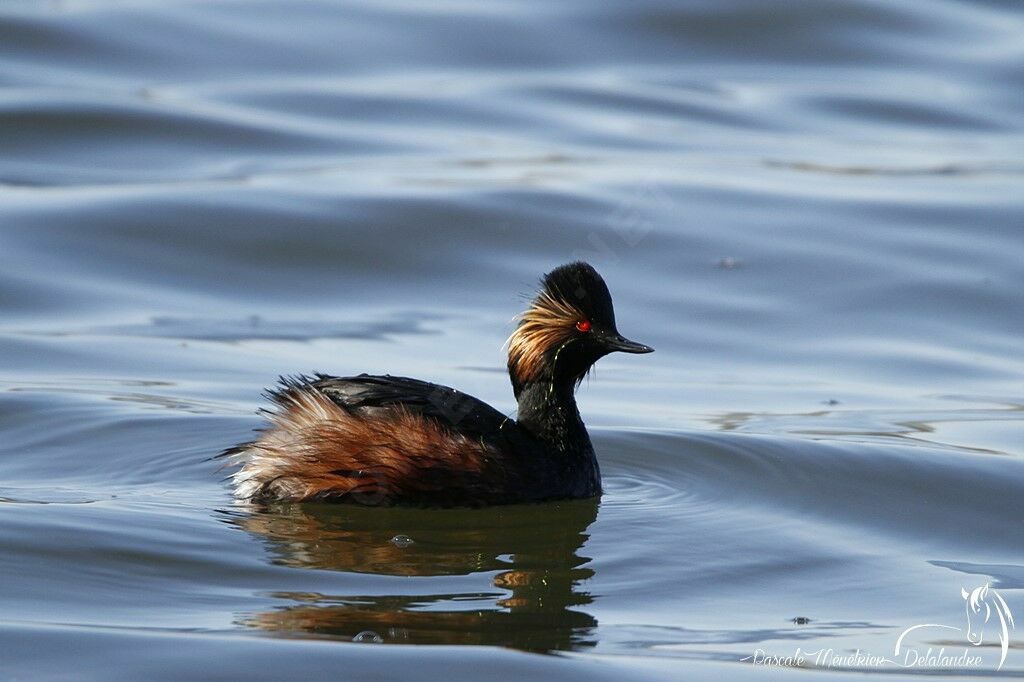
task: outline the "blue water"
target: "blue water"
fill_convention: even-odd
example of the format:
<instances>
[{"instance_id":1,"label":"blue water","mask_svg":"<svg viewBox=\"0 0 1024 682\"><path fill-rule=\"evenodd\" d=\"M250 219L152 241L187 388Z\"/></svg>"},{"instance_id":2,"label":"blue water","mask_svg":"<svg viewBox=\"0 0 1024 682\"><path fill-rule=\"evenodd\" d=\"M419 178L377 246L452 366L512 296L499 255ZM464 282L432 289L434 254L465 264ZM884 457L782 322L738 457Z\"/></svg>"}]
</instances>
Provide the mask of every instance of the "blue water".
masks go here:
<instances>
[{"instance_id":1,"label":"blue water","mask_svg":"<svg viewBox=\"0 0 1024 682\"><path fill-rule=\"evenodd\" d=\"M522 678L603 679L864 679L864 673L994 676L1001 653L994 615L978 648L952 629L914 630L908 646L981 656L979 665L814 664L815 673L756 662L756 656L823 651L891 656L900 632L926 622L967 629L962 594L987 583L1024 622L1024 7L1015 2L862 0L637 2L230 0L195 1L7 0L0 9L0 679ZM212 455L259 427L260 392L282 373L393 373L447 383L513 412L501 345L542 272L579 257L595 264L611 286L621 332L658 349L653 355L604 358L578 397L600 458L606 494L598 501L442 512L288 504L261 510L236 505ZM1024 676L1024 632L1012 629L1001 675Z\"/></svg>"}]
</instances>

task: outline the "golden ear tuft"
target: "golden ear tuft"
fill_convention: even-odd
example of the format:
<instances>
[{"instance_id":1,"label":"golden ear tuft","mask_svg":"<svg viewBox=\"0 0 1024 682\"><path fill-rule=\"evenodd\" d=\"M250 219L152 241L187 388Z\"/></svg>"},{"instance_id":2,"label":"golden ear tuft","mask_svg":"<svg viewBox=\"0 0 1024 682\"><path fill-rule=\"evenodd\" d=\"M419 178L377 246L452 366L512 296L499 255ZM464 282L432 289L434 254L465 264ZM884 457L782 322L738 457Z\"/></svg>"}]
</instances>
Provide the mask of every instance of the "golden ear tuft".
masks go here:
<instances>
[{"instance_id":1,"label":"golden ear tuft","mask_svg":"<svg viewBox=\"0 0 1024 682\"><path fill-rule=\"evenodd\" d=\"M515 384L520 384L538 377L543 366L545 354L565 341L580 322L589 322L577 308L543 290L534 300L529 308L520 317L519 324L508 340L509 352L508 365Z\"/></svg>"}]
</instances>

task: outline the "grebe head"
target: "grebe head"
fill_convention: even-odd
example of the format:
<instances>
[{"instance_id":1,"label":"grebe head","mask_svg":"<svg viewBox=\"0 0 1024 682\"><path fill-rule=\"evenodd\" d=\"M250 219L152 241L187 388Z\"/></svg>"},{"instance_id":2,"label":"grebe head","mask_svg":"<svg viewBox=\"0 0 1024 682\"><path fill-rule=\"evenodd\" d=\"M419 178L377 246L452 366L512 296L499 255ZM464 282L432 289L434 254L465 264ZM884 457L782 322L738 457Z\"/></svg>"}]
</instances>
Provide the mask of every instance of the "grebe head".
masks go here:
<instances>
[{"instance_id":1,"label":"grebe head","mask_svg":"<svg viewBox=\"0 0 1024 682\"><path fill-rule=\"evenodd\" d=\"M605 282L592 266L582 261L559 266L544 276L541 289L525 312L520 315L518 326L509 339L508 366L515 394L517 398L524 385L534 381L579 383L597 360L611 352L648 353L654 349L626 339L617 331L612 300Z\"/></svg>"}]
</instances>

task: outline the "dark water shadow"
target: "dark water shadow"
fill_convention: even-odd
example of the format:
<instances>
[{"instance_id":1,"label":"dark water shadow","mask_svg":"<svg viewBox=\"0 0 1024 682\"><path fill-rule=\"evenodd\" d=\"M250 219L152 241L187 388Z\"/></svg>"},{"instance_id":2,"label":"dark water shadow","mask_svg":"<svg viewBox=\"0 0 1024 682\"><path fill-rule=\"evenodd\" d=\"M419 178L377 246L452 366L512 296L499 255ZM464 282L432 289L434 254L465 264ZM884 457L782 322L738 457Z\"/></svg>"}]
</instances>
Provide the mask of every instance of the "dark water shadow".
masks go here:
<instances>
[{"instance_id":1,"label":"dark water shadow","mask_svg":"<svg viewBox=\"0 0 1024 682\"><path fill-rule=\"evenodd\" d=\"M277 592L272 595L292 602L284 607L240 617L241 624L283 636L326 638L368 643L447 644L492 645L533 652L585 649L596 645L596 618L578 608L593 601L580 584L594 575L586 565L591 559L580 554L598 510L596 500L469 510L378 509L345 505L293 504L261 509L231 522L264 541L274 564L292 567L386 576L430 577L455 576L495 572L491 579L493 590L453 591L451 582L443 581L421 594L333 594Z\"/></svg>"},{"instance_id":2,"label":"dark water shadow","mask_svg":"<svg viewBox=\"0 0 1024 682\"><path fill-rule=\"evenodd\" d=\"M976 563L961 561L931 560L927 563L969 575L986 577L993 586L1002 589L1024 589L1024 566L1012 564Z\"/></svg>"},{"instance_id":3,"label":"dark water shadow","mask_svg":"<svg viewBox=\"0 0 1024 682\"><path fill-rule=\"evenodd\" d=\"M243 319L195 318L165 316L153 317L148 323L90 327L85 329L24 333L45 336L106 336L174 339L178 340L235 343L247 341L287 341L306 342L318 339L351 339L383 341L399 335L426 335L439 333L426 325L444 319L441 315L418 312L403 312L378 320L354 321L268 320L256 314Z\"/></svg>"}]
</instances>

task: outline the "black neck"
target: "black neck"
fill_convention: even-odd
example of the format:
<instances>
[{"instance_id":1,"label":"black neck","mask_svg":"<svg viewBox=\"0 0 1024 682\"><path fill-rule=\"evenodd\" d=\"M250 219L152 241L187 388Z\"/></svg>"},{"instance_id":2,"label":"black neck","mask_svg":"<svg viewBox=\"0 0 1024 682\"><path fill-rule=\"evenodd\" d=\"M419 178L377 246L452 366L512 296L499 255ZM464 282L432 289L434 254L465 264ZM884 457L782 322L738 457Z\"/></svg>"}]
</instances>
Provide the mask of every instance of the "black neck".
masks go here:
<instances>
[{"instance_id":1,"label":"black neck","mask_svg":"<svg viewBox=\"0 0 1024 682\"><path fill-rule=\"evenodd\" d=\"M532 381L521 386L518 392L518 422L535 436L552 448L559 451L589 455L593 452L589 436L578 411L574 395L575 381L548 381Z\"/></svg>"}]
</instances>

